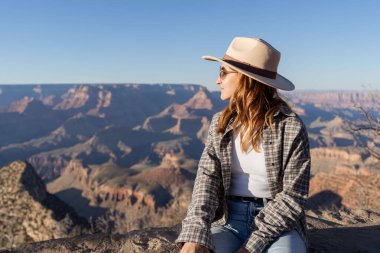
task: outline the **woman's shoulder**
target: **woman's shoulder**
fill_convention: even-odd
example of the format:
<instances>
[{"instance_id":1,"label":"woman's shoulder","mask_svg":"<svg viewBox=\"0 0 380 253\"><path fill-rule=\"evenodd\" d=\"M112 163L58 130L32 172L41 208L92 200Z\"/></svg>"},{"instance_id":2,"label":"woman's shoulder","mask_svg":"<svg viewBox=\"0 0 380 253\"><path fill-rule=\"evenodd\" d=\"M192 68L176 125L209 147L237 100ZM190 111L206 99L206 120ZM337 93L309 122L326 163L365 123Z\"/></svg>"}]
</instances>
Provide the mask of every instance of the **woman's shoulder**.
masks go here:
<instances>
[{"instance_id":1,"label":"woman's shoulder","mask_svg":"<svg viewBox=\"0 0 380 253\"><path fill-rule=\"evenodd\" d=\"M222 111L218 111L220 112L215 112L217 113L213 114L211 122L217 122L219 119L221 115Z\"/></svg>"},{"instance_id":2,"label":"woman's shoulder","mask_svg":"<svg viewBox=\"0 0 380 253\"><path fill-rule=\"evenodd\" d=\"M217 126L218 128L219 119L221 115L222 111L218 111L220 112L217 112L213 115L211 120L210 127L212 130L212 131L216 132Z\"/></svg>"},{"instance_id":3,"label":"woman's shoulder","mask_svg":"<svg viewBox=\"0 0 380 253\"><path fill-rule=\"evenodd\" d=\"M279 122L285 124L288 128L297 129L306 129L305 125L301 118L297 113L292 110L290 106L286 105L282 105L284 106L280 106L279 111L274 115L276 116L280 116L279 118Z\"/></svg>"}]
</instances>

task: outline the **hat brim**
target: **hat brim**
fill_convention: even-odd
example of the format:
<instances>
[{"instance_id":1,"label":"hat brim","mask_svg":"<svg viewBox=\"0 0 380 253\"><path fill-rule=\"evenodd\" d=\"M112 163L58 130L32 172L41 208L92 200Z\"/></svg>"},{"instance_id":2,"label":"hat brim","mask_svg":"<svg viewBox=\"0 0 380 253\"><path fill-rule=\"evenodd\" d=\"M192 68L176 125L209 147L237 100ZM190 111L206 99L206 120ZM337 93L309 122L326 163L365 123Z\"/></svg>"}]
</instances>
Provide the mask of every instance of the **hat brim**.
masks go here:
<instances>
[{"instance_id":1,"label":"hat brim","mask_svg":"<svg viewBox=\"0 0 380 253\"><path fill-rule=\"evenodd\" d=\"M277 88L283 90L290 91L295 89L295 87L293 83L284 77L277 73L276 77L275 79L267 78L239 68L234 66L227 62L219 58L211 56L202 56L203 59L213 61L217 61L224 64L237 71L245 75L263 83L274 88Z\"/></svg>"}]
</instances>

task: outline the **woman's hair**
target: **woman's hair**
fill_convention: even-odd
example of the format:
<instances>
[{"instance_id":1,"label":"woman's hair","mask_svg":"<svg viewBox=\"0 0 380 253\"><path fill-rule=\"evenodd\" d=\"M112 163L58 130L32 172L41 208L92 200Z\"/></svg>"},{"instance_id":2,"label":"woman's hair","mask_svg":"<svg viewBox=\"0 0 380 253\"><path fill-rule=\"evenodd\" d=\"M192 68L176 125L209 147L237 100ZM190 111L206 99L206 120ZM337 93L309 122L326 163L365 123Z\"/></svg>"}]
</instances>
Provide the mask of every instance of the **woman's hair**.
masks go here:
<instances>
[{"instance_id":1,"label":"woman's hair","mask_svg":"<svg viewBox=\"0 0 380 253\"><path fill-rule=\"evenodd\" d=\"M273 117L281 105L288 105L279 95L276 88L271 87L242 74L238 71L238 86L230 99L229 104L222 112L218 124L217 133L223 133L232 117L235 116L232 123L233 129L241 128L240 141L241 139L241 149L245 152L247 152L251 144L255 151L259 151L259 147L265 125L272 127Z\"/></svg>"}]
</instances>

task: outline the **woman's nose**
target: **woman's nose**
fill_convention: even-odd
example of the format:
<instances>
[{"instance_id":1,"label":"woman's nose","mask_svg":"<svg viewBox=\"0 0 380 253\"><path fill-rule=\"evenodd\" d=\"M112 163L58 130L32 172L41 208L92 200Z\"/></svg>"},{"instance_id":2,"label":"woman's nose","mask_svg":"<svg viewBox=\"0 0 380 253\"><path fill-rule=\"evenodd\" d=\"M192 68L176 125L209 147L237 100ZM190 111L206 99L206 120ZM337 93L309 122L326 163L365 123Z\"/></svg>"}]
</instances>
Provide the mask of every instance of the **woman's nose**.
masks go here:
<instances>
[{"instance_id":1,"label":"woman's nose","mask_svg":"<svg viewBox=\"0 0 380 253\"><path fill-rule=\"evenodd\" d=\"M218 77L216 81L216 84L220 85L222 81L220 77Z\"/></svg>"}]
</instances>

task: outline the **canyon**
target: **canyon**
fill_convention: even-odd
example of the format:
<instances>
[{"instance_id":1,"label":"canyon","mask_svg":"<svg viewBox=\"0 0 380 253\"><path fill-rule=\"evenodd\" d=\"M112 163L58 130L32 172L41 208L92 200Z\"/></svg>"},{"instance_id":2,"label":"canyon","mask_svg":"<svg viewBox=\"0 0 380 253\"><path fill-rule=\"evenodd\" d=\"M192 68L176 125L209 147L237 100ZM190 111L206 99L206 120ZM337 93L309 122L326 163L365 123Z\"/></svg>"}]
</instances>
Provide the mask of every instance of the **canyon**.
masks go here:
<instances>
[{"instance_id":1,"label":"canyon","mask_svg":"<svg viewBox=\"0 0 380 253\"><path fill-rule=\"evenodd\" d=\"M197 163L204 146L212 115L228 105L219 99L219 92L212 92L199 85L151 84L117 84L111 85L22 85L12 86L0 85L0 169L0 175L6 175L4 181L12 185L20 184L12 180L12 168L19 167L32 168L46 192L39 195L57 198L70 208L70 212L83 222L66 222L78 227L57 235L46 231L46 236L31 236L26 232L8 232L8 237L17 238L15 247L27 242L67 237L71 231L77 231L73 235L88 233L97 229L105 232L125 234L137 229L177 225L183 219L190 201L193 183L197 169ZM366 124L366 117L357 106L361 106L370 113L379 116L380 92L297 91L281 94L306 124L311 148L312 162L308 214L313 219L322 219L342 225L376 223L376 216L380 211L379 200L380 196L379 159L371 154L369 147L379 148L380 138L376 133L369 131L353 131L352 124ZM11 203L16 203L16 199L6 197L1 202L1 220L5 219ZM40 205L31 196L28 207ZM41 211L45 216L54 217L53 211ZM29 231L27 227L20 227L17 231ZM5 238L2 246L11 246ZM4 196L11 194L4 189ZM59 219L51 222L58 225Z\"/></svg>"}]
</instances>

